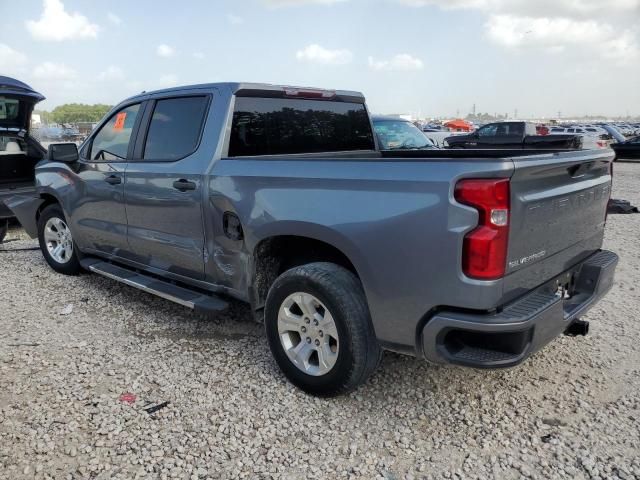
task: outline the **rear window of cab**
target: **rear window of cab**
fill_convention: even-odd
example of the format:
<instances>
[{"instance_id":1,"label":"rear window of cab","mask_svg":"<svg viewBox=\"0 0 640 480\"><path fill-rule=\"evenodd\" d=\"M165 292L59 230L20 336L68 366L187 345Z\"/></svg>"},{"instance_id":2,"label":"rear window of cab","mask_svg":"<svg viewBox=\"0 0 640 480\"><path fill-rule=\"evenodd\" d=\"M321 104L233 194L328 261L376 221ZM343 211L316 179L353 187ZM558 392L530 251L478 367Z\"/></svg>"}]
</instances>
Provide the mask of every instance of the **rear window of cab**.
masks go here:
<instances>
[{"instance_id":1,"label":"rear window of cab","mask_svg":"<svg viewBox=\"0 0 640 480\"><path fill-rule=\"evenodd\" d=\"M336 152L364 150L374 150L374 141L368 114L364 104L337 101L249 97L236 97L229 146L229 157Z\"/></svg>"}]
</instances>

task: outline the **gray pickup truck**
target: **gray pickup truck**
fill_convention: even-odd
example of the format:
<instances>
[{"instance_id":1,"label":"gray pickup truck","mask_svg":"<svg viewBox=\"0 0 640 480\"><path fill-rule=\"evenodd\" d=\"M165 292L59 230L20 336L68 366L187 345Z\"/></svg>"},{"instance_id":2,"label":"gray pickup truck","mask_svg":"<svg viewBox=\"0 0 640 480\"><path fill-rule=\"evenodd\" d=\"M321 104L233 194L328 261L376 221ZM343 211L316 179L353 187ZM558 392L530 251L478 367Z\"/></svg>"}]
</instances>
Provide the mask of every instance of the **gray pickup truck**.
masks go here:
<instances>
[{"instance_id":1,"label":"gray pickup truck","mask_svg":"<svg viewBox=\"0 0 640 480\"><path fill-rule=\"evenodd\" d=\"M313 395L339 395L363 383L379 364L383 348L437 362L483 368L515 366L561 333L586 334L589 325L579 318L612 287L617 255L601 249L611 182L612 151L532 152L524 150L379 150L363 96L359 93L239 83L221 83L170 89L133 96L114 108L81 146L59 144L50 146L47 159L36 167L36 196L15 196L7 202L29 234L39 239L44 258L53 269L66 275L88 270L208 314L225 309L227 296L249 302L258 319L264 321L268 342L278 365L291 382Z\"/></svg>"}]
</instances>

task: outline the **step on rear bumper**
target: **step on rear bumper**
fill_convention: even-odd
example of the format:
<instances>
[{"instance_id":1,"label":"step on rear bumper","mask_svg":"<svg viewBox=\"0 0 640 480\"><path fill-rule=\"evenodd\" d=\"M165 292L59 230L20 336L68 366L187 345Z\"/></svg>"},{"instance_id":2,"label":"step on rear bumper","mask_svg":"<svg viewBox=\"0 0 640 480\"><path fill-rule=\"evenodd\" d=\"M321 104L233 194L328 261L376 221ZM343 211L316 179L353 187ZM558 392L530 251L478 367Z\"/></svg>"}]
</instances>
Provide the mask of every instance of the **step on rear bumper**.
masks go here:
<instances>
[{"instance_id":1,"label":"step on rear bumper","mask_svg":"<svg viewBox=\"0 0 640 480\"><path fill-rule=\"evenodd\" d=\"M498 368L515 366L567 330L569 326L604 296L612 287L618 256L612 252L603 250L596 253L575 267L504 307L498 314L474 314L451 311L441 311L428 320L422 332L421 340L424 357L433 363L447 363L480 368ZM571 282L571 298L565 298L558 290L558 286Z\"/></svg>"}]
</instances>

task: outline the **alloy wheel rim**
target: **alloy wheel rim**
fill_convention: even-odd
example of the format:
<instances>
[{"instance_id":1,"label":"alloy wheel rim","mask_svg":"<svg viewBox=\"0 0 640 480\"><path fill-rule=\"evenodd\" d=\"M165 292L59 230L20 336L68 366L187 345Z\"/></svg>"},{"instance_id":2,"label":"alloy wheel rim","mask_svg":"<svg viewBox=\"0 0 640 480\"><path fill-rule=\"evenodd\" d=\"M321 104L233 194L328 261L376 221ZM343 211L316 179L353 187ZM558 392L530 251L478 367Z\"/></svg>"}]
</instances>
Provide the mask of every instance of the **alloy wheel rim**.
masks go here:
<instances>
[{"instance_id":1,"label":"alloy wheel rim","mask_svg":"<svg viewBox=\"0 0 640 480\"><path fill-rule=\"evenodd\" d=\"M65 222L61 219L57 217L51 217L46 223L44 229L44 238L46 247L49 254L55 261L61 264L65 264L71 260L73 253L73 241L70 230Z\"/></svg>"},{"instance_id":2,"label":"alloy wheel rim","mask_svg":"<svg viewBox=\"0 0 640 480\"><path fill-rule=\"evenodd\" d=\"M281 344L290 361L300 370L312 376L321 376L327 374L336 364L339 352L339 339L335 321L331 313L321 301L311 294L301 292L297 292L290 295L282 302L278 314L278 332Z\"/></svg>"}]
</instances>

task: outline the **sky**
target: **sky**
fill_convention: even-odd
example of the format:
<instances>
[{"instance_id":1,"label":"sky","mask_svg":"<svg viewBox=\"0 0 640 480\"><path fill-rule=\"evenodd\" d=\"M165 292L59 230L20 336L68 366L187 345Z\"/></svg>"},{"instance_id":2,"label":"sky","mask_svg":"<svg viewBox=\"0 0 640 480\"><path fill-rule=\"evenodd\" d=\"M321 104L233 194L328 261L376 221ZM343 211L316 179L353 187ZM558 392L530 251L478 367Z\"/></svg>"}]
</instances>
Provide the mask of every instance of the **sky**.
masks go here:
<instances>
[{"instance_id":1,"label":"sky","mask_svg":"<svg viewBox=\"0 0 640 480\"><path fill-rule=\"evenodd\" d=\"M39 108L50 109L67 102L113 104L136 93L170 86L223 81L246 81L363 91L371 110L377 113L410 113L424 117L467 115L475 105L477 111L531 117L556 117L560 111L563 116L640 114L640 0L185 0L181 2L161 0L111 0L107 2L72 0L20 0L0 0L0 17L5 20L0 31L0 73L25 81L48 98Z\"/></svg>"}]
</instances>

